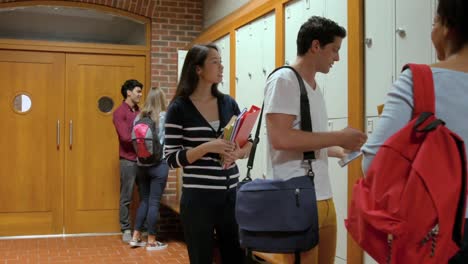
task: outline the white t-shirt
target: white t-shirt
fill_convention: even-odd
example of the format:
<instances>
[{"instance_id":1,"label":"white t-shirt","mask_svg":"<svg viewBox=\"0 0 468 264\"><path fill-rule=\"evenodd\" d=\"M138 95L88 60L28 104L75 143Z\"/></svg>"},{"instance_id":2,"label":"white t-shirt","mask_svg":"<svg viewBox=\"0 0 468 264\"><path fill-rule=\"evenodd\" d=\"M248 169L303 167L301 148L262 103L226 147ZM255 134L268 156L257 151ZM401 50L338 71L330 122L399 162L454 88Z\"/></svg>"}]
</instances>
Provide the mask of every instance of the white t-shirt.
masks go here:
<instances>
[{"instance_id":1,"label":"white t-shirt","mask_svg":"<svg viewBox=\"0 0 468 264\"><path fill-rule=\"evenodd\" d=\"M298 79L292 70L288 69L281 69L274 73L267 81L265 91L265 97L264 110L265 114L272 113L279 113L297 116L292 124L294 129L300 129L300 91ZM275 179L283 179L285 180L306 175L309 167L307 162L303 162L303 153L296 151L277 150L273 148L270 140L267 135L268 140L267 163L267 177ZM325 200L332 197L331 185L328 174L328 153L326 148L315 151L316 159L312 164L313 170L315 174L315 183L317 200ZM328 118L325 103L322 92L319 87L314 90L305 81L304 83L308 96L310 107L310 113L312 121L312 127L314 132L325 132L329 130L327 124Z\"/></svg>"}]
</instances>

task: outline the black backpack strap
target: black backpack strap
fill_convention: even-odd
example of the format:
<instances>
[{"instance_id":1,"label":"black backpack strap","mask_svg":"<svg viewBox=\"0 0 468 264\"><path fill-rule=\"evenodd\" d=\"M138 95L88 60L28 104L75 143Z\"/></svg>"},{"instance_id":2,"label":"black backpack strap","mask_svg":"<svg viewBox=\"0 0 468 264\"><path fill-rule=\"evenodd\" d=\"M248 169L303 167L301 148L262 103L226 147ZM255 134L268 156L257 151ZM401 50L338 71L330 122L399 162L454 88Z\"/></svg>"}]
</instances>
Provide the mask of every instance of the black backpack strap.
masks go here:
<instances>
[{"instance_id":1,"label":"black backpack strap","mask_svg":"<svg viewBox=\"0 0 468 264\"><path fill-rule=\"evenodd\" d=\"M300 251L295 251L294 256L295 254L295 259L294 264L300 264L301 262L301 255Z\"/></svg>"},{"instance_id":2,"label":"black backpack strap","mask_svg":"<svg viewBox=\"0 0 468 264\"><path fill-rule=\"evenodd\" d=\"M312 132L312 126L310 112L309 102L304 82L302 78L298 72L292 67L288 66L283 66L278 68L277 68L272 72L268 75L267 79L274 73L279 70L285 68L292 70L295 74L298 80L300 89L300 103L301 125L301 130L306 131ZM259 142L259 137L263 115L264 105L263 101L258 123L257 126L254 140L251 149L247 165L247 174L243 181L251 181L250 172L253 167L254 160L255 158L256 148ZM314 174L312 168L312 162L315 158L315 151L303 152L303 159L308 161L309 167L308 175L314 178Z\"/></svg>"}]
</instances>

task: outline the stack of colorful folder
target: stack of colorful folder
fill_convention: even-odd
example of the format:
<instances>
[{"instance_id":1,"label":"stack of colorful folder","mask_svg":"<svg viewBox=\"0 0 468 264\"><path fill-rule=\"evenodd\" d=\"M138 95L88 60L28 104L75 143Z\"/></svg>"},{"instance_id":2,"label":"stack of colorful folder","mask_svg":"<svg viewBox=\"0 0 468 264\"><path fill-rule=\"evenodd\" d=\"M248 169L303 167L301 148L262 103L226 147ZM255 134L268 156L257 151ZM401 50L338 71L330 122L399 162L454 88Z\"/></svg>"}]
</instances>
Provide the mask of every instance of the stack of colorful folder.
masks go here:
<instances>
[{"instance_id":1,"label":"stack of colorful folder","mask_svg":"<svg viewBox=\"0 0 468 264\"><path fill-rule=\"evenodd\" d=\"M241 148L245 145L249 138L251 132L260 112L260 108L254 105L252 105L248 111L245 107L238 117L234 115L225 127L223 133L223 138L226 140L237 143ZM224 167L225 169L227 164L225 164ZM221 162L223 165L223 158Z\"/></svg>"}]
</instances>

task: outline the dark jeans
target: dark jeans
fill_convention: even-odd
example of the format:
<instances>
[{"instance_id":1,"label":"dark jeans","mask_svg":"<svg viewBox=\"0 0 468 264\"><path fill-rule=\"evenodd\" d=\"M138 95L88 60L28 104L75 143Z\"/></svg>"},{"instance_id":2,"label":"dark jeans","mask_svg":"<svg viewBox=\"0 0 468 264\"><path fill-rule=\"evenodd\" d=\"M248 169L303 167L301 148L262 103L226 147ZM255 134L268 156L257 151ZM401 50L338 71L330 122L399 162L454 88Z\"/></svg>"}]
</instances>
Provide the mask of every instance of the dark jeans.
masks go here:
<instances>
[{"instance_id":1,"label":"dark jeans","mask_svg":"<svg viewBox=\"0 0 468 264\"><path fill-rule=\"evenodd\" d=\"M212 263L213 257L214 236L215 232L219 247L223 264L242 264L244 259L242 251L239 244L238 231L238 226L235 220L235 210L236 188L227 191L213 190L183 189L180 206L181 212L181 219L184 231L185 241L187 245L190 261L191 264L203 264Z\"/></svg>"},{"instance_id":2,"label":"dark jeans","mask_svg":"<svg viewBox=\"0 0 468 264\"><path fill-rule=\"evenodd\" d=\"M120 159L120 193L119 214L121 230L122 231L131 229L129 212L130 210L130 202L131 204L136 174L137 166L135 161L131 161L123 159Z\"/></svg>"},{"instance_id":3,"label":"dark jeans","mask_svg":"<svg viewBox=\"0 0 468 264\"><path fill-rule=\"evenodd\" d=\"M141 231L146 219L147 223L148 233L150 235L156 235L156 225L158 218L160 203L161 198L165 188L168 176L169 168L166 161L162 161L160 164L149 167L138 166L137 178L137 182L141 200L137 213L135 226L135 230Z\"/></svg>"}]
</instances>

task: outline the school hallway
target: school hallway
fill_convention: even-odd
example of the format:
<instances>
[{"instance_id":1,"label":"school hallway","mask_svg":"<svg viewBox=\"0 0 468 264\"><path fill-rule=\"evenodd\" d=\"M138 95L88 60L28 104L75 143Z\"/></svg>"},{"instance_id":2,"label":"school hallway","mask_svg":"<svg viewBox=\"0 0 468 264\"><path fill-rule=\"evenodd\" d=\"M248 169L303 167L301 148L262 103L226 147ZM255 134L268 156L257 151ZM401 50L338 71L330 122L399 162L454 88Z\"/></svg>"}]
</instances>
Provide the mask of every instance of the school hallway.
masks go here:
<instances>
[{"instance_id":1,"label":"school hallway","mask_svg":"<svg viewBox=\"0 0 468 264\"><path fill-rule=\"evenodd\" d=\"M168 239L163 241L168 243L168 248L160 251L147 251L145 247L136 248L132 248L127 244L122 242L120 235L69 237L18 239L0 240L0 264L10 264L15 263L28 264L39 264L46 263L50 264L63 263L129 263L176 264L188 264L189 262L185 244L180 239Z\"/></svg>"}]
</instances>

